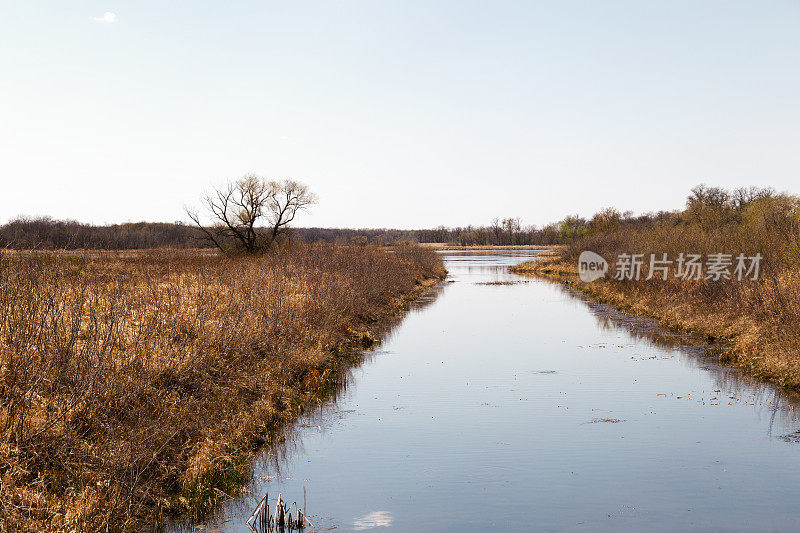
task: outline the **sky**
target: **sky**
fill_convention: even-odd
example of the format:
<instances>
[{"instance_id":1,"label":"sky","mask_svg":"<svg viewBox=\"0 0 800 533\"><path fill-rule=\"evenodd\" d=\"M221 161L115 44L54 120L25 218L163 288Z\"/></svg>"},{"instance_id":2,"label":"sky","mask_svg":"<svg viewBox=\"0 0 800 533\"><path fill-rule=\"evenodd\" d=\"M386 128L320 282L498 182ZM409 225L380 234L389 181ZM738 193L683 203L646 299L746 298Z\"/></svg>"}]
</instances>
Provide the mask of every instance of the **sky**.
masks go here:
<instances>
[{"instance_id":1,"label":"sky","mask_svg":"<svg viewBox=\"0 0 800 533\"><path fill-rule=\"evenodd\" d=\"M292 178L304 182L319 196L319 204L296 220L299 226L415 228L489 223L493 217L520 217L524 223L540 225L574 214L588 216L606 206L637 212L682 208L689 189L700 183L730 187L760 185L800 194L800 1L518 1L425 0L223 1L76 0L72 1L0 0L0 223L19 215L46 215L95 223L188 220L183 208L196 205L203 192L251 172L272 179Z\"/></svg>"}]
</instances>

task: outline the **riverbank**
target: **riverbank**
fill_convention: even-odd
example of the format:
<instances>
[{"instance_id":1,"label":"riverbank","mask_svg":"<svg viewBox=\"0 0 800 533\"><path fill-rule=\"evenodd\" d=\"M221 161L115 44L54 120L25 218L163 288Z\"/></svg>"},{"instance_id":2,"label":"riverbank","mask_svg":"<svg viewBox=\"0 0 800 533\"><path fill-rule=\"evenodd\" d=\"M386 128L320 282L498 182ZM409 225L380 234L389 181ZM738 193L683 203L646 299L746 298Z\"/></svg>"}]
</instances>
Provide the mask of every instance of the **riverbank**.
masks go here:
<instances>
[{"instance_id":1,"label":"riverbank","mask_svg":"<svg viewBox=\"0 0 800 533\"><path fill-rule=\"evenodd\" d=\"M529 531L797 531L796 503L800 490L798 397L706 357L702 340L665 331L648 320L630 317L558 283L526 282L507 268L535 254L511 251L502 253L471 252L444 254L449 281L430 291L386 337L379 350L348 376L336 396L302 416L283 445L268 450L255 462L254 478L247 493L223 506L218 513L198 525L205 531L246 531L244 523L265 493L295 500L308 510L317 531L357 532ZM658 480L657 497L653 497L653 480ZM464 505L465 501L482 501L482 505Z\"/></svg>"},{"instance_id":2,"label":"riverbank","mask_svg":"<svg viewBox=\"0 0 800 533\"><path fill-rule=\"evenodd\" d=\"M768 279L762 278L761 283L745 282L735 290L730 287L731 281L723 282L672 280L645 280L646 272L640 280L614 280L611 267L608 276L589 283L579 280L575 250L566 250L561 255L522 263L510 268L512 272L524 275L540 276L562 282L566 282L597 300L629 313L653 318L666 327L703 336L713 342L722 361L732 363L755 376L794 390L800 390L800 333L788 307L784 307L783 320L764 293L768 290L778 294L796 294L798 275L787 273ZM754 304L763 306L760 313L754 312Z\"/></svg>"},{"instance_id":3,"label":"riverbank","mask_svg":"<svg viewBox=\"0 0 800 533\"><path fill-rule=\"evenodd\" d=\"M567 247L564 245L463 245L439 243L419 243L419 246L437 250L454 250L473 251L496 250L534 250L541 251L541 255L548 255L562 251Z\"/></svg>"},{"instance_id":4,"label":"riverbank","mask_svg":"<svg viewBox=\"0 0 800 533\"><path fill-rule=\"evenodd\" d=\"M280 437L280 429L326 393L337 372L353 362L352 353L373 343L382 322L402 311L409 301L447 274L436 252L412 246L396 247L392 254L374 246L298 245L264 257L233 259L175 251L129 256L80 257L49 254L0 256L0 311L4 317L0 332L0 392L4 400L0 416L0 469L3 530L12 531L64 531L135 530L171 515L200 514L237 491L250 479L250 460L260 447Z\"/></svg>"}]
</instances>

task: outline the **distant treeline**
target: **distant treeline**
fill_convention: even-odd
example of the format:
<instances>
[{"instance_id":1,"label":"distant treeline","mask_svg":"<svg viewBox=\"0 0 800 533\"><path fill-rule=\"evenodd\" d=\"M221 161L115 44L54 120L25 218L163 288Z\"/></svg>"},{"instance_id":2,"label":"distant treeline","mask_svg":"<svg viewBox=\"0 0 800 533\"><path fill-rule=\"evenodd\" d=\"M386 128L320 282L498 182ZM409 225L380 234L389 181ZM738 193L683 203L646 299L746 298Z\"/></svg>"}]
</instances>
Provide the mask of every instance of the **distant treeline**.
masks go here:
<instances>
[{"instance_id":1,"label":"distant treeline","mask_svg":"<svg viewBox=\"0 0 800 533\"><path fill-rule=\"evenodd\" d=\"M477 245L537 245L570 244L582 238L613 227L621 226L635 228L666 222L676 223L689 216L690 211L665 211L634 216L631 212L621 213L613 209L604 209L589 219L574 215L543 227L523 226L518 218L497 219L485 226L448 227L442 226L431 229L404 230L398 229L297 228L291 230L293 238L306 242L324 242L344 244L365 244L386 245L401 242L438 243L462 246ZM107 225L92 225L69 220L57 220L47 217L18 217L0 227L0 247L18 249L129 249L213 247L195 227L184 223L142 222ZM751 190L733 192L727 201L733 206L742 206L768 192ZM694 194L711 196L700 200L712 204L717 201L715 188L698 188Z\"/></svg>"},{"instance_id":2,"label":"distant treeline","mask_svg":"<svg viewBox=\"0 0 800 533\"><path fill-rule=\"evenodd\" d=\"M751 188L728 191L713 187L697 186L687 200L687 209L635 215L609 208L600 211L588 219L574 215L543 227L523 226L519 218L494 219L489 225L409 230L391 229L293 228L291 232L294 239L306 242L325 242L343 244L364 244L387 245L400 242L438 243L463 246L476 245L536 245L571 244L583 238L621 228L629 232L655 226L676 226L702 217L706 224L723 225L732 217L740 216L747 207L766 199L778 199L784 197L770 189ZM213 247L196 227L183 223L142 222L107 225L92 225L69 220L56 220L49 217L23 217L13 219L0 227L0 248L27 249L105 249L113 250L130 249Z\"/></svg>"},{"instance_id":3,"label":"distant treeline","mask_svg":"<svg viewBox=\"0 0 800 533\"><path fill-rule=\"evenodd\" d=\"M97 226L69 220L57 220L47 217L19 217L0 227L0 245L5 248L26 249L137 249L165 247L177 247L186 248L199 246L198 233L193 227L179 223L162 223L142 222Z\"/></svg>"},{"instance_id":4,"label":"distant treeline","mask_svg":"<svg viewBox=\"0 0 800 533\"><path fill-rule=\"evenodd\" d=\"M0 227L0 247L16 249L108 249L189 248L210 246L196 228L185 223L141 222L106 225L93 225L71 220L58 220L47 217L23 217L13 219ZM583 234L588 225L587 221L578 217L568 217L563 221L540 228L531 226L523 227L517 218L498 219L486 226L444 227L416 230L382 229L294 228L292 232L294 238L307 242L324 242L386 245L399 242L422 242L458 245L500 245L553 244L568 243Z\"/></svg>"}]
</instances>

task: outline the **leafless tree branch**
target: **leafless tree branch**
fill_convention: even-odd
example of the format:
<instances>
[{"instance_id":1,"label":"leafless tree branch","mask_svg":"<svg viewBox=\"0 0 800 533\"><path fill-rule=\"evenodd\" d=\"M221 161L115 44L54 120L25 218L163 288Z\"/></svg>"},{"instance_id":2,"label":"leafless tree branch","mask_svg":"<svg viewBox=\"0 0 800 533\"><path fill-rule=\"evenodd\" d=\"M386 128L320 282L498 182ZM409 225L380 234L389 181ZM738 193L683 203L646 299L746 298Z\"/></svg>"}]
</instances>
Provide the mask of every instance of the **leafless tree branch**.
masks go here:
<instances>
[{"instance_id":1,"label":"leafless tree branch","mask_svg":"<svg viewBox=\"0 0 800 533\"><path fill-rule=\"evenodd\" d=\"M187 214L208 241L225 253L240 252L251 254L263 252L281 239L299 211L307 209L316 202L316 196L303 184L293 180L267 181L251 173L203 197L204 206L213 223L209 225L203 224L197 211L186 209Z\"/></svg>"}]
</instances>

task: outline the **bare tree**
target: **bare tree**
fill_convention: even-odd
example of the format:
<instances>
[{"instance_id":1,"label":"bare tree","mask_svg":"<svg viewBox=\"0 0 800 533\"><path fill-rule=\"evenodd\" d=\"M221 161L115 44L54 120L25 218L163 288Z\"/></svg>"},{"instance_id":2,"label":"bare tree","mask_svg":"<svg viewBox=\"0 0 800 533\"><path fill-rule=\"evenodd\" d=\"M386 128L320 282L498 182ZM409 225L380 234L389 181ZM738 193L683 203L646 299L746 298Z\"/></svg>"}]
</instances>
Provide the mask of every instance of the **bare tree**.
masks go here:
<instances>
[{"instance_id":1,"label":"bare tree","mask_svg":"<svg viewBox=\"0 0 800 533\"><path fill-rule=\"evenodd\" d=\"M223 252L240 251L250 254L263 252L282 237L299 211L306 209L316 202L316 196L303 184L293 180L268 181L255 175L250 174L204 196L203 203L212 224L205 225L197 211L187 209L187 214L207 239Z\"/></svg>"},{"instance_id":2,"label":"bare tree","mask_svg":"<svg viewBox=\"0 0 800 533\"><path fill-rule=\"evenodd\" d=\"M516 245L515 233L518 233L521 229L521 219L518 217L514 218L510 217L502 220L502 228L504 228L508 235L508 240L507 244L512 245Z\"/></svg>"}]
</instances>

